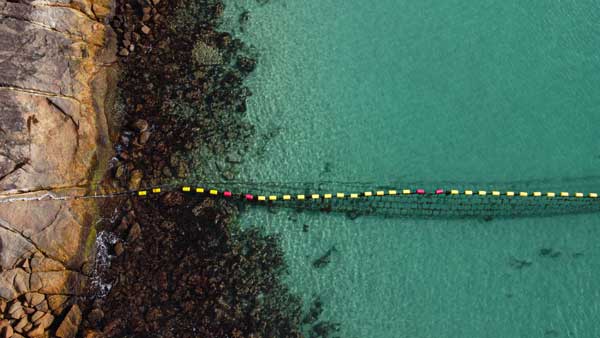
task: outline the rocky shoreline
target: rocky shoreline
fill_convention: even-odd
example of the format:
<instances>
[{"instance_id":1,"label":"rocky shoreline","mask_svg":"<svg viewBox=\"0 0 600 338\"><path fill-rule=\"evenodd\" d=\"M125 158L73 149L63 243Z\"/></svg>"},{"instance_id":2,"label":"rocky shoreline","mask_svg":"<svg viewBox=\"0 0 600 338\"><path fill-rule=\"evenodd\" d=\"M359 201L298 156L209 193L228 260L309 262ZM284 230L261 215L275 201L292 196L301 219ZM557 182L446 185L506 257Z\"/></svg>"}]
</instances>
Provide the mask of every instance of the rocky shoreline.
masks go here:
<instances>
[{"instance_id":1,"label":"rocky shoreline","mask_svg":"<svg viewBox=\"0 0 600 338\"><path fill-rule=\"evenodd\" d=\"M88 3L81 1L51 3L24 0L0 3L1 33L15 44L2 53L11 57L0 62L0 134L0 188L4 194L37 197L56 191L78 196L92 191L107 193L166 183L191 182L218 173L220 179L231 179L254 141L254 127L245 119L246 99L252 94L243 81L256 68L256 54L241 41L218 29L225 8L220 1L192 0L124 0ZM281 280L286 268L277 237L264 234L259 229L240 229L237 224L238 207L224 201L187 196L173 192L143 199L120 197L103 201L77 200L68 201L46 200L0 206L0 338L49 337L329 337L337 331L337 325L319 320L323 305L317 297L307 310L302 300L290 292ZM96 232L101 240L108 239L99 250L104 262L94 261ZM241 26L249 19L247 11L239 19ZM120 74L117 86L117 62Z\"/></svg>"},{"instance_id":2,"label":"rocky shoreline","mask_svg":"<svg viewBox=\"0 0 600 338\"><path fill-rule=\"evenodd\" d=\"M240 229L236 224L237 207L224 201L170 192L144 199L128 198L108 201L103 208L106 212L103 230L111 234L107 244L108 264L97 272L101 287L90 290L92 295L80 304L84 312L80 336L89 337L302 337L328 337L338 329L335 324L320 321L321 303L317 299L310 310L304 311L302 300L291 293L282 281L286 267L277 237L266 235L257 229ZM110 174L104 186L107 191L137 188L169 182L191 182L208 167L207 162L229 163L226 178L233 178L235 169L253 142L254 128L245 119L245 100L251 95L243 80L253 71L257 61L249 48L229 34L217 30L224 10L220 1L119 0L112 24L117 34L122 75L119 85L124 126L118 140ZM211 160L194 161L200 153L210 154Z\"/></svg>"}]
</instances>

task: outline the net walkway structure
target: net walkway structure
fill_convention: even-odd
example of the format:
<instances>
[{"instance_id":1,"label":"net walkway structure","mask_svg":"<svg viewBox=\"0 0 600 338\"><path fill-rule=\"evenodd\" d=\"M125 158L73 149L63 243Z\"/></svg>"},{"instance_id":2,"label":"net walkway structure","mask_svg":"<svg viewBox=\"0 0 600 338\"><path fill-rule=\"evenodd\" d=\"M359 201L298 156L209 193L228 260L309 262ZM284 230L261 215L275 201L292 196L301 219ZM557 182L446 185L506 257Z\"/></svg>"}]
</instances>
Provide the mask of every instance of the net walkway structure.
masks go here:
<instances>
[{"instance_id":1,"label":"net walkway structure","mask_svg":"<svg viewBox=\"0 0 600 338\"><path fill-rule=\"evenodd\" d=\"M29 201L110 198L129 197L145 198L151 200L153 196L176 191L189 196L224 199L243 206L258 206L272 208L286 208L327 213L345 213L351 217L370 215L377 215L385 217L467 218L527 217L600 212L600 199L597 192L517 190L485 190L450 188L424 188L410 185L400 186L383 186L367 183L355 182L297 182L291 183L257 182L203 182L192 185L171 184L107 194L83 192L80 187L75 194L72 189L34 194L0 195L0 204Z\"/></svg>"}]
</instances>

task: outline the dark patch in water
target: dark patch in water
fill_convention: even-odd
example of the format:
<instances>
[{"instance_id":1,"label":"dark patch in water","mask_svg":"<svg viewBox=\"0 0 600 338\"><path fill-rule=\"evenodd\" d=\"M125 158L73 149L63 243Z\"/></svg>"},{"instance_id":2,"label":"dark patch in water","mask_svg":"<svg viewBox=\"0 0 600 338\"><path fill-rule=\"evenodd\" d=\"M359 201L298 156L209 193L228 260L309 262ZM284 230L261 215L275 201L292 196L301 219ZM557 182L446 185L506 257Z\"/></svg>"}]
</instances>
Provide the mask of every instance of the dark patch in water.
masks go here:
<instances>
[{"instance_id":1,"label":"dark patch in water","mask_svg":"<svg viewBox=\"0 0 600 338\"><path fill-rule=\"evenodd\" d=\"M554 249L550 248L543 248L539 250L539 256L543 257L556 258L560 257L562 253L559 251L555 251Z\"/></svg>"},{"instance_id":2,"label":"dark patch in water","mask_svg":"<svg viewBox=\"0 0 600 338\"><path fill-rule=\"evenodd\" d=\"M520 259L514 258L516 257L511 257L509 261L509 265L514 268L519 270L532 265L532 262L527 260Z\"/></svg>"},{"instance_id":3,"label":"dark patch in water","mask_svg":"<svg viewBox=\"0 0 600 338\"><path fill-rule=\"evenodd\" d=\"M319 318L323 311L323 304L319 296L316 296L313 301L309 310L305 315L302 321L303 324L312 324L316 322Z\"/></svg>"},{"instance_id":4,"label":"dark patch in water","mask_svg":"<svg viewBox=\"0 0 600 338\"><path fill-rule=\"evenodd\" d=\"M581 252L575 252L577 253L573 253L572 256L574 258L578 258L583 257L584 254Z\"/></svg>"},{"instance_id":5,"label":"dark patch in water","mask_svg":"<svg viewBox=\"0 0 600 338\"><path fill-rule=\"evenodd\" d=\"M309 333L309 338L325 338L330 337L334 338L336 337L331 335L339 332L340 328L340 323L328 322L323 321L316 324L312 327Z\"/></svg>"},{"instance_id":6,"label":"dark patch in water","mask_svg":"<svg viewBox=\"0 0 600 338\"><path fill-rule=\"evenodd\" d=\"M319 269L324 267L328 265L331 261L331 257L333 253L337 252L337 249L333 245L327 252L317 259L312 263L313 267Z\"/></svg>"}]
</instances>

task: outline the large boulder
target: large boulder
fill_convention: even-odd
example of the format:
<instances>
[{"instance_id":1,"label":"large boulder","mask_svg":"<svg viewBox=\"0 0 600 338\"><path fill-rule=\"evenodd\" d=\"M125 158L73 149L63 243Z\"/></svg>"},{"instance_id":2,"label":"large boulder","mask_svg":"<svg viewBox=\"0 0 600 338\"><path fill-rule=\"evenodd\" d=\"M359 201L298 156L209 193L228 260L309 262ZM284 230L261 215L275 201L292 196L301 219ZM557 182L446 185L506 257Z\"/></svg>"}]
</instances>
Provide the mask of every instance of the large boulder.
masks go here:
<instances>
[{"instance_id":1,"label":"large boulder","mask_svg":"<svg viewBox=\"0 0 600 338\"><path fill-rule=\"evenodd\" d=\"M96 220L96 208L93 200L35 200L49 193L65 195L81 195L90 190L93 182L105 169L104 165L111 154L110 114L116 80L115 35L107 22L111 13L112 0L24 0L10 1L0 0L0 116L0 301L8 305L0 313L1 321L11 305L35 298L35 303L23 303L29 314L38 313L37 317L54 318L50 312L58 312L50 306L55 297L68 297L81 294L87 281L86 272L83 268L93 255L94 224ZM28 329L42 331L51 325L44 320L43 324L29 325ZM32 200L13 201L27 197Z\"/></svg>"}]
</instances>

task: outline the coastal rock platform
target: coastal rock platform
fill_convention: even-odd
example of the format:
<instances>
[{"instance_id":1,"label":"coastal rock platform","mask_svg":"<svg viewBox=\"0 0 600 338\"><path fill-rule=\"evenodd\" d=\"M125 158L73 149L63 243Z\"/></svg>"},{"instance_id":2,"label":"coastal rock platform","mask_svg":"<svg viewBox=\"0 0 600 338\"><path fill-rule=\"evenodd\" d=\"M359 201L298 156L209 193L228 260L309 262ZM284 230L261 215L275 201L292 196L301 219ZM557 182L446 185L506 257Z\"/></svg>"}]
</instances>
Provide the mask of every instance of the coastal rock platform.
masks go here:
<instances>
[{"instance_id":1,"label":"coastal rock platform","mask_svg":"<svg viewBox=\"0 0 600 338\"><path fill-rule=\"evenodd\" d=\"M111 125L109 113L114 98L110 90L116 81L115 34L106 23L112 12L111 0L91 0L7 1L1 0L0 8L0 201L16 197L32 197L31 201L0 203L0 337L43 337L51 335L69 337L75 334L69 326L77 325L77 305L72 305L72 297L84 293L94 249L96 206L93 200L35 200L35 198L58 190L72 194L85 194L104 171L103 165L111 153Z\"/></svg>"}]
</instances>

